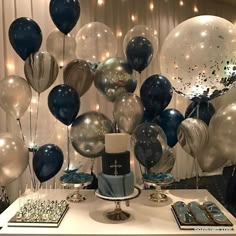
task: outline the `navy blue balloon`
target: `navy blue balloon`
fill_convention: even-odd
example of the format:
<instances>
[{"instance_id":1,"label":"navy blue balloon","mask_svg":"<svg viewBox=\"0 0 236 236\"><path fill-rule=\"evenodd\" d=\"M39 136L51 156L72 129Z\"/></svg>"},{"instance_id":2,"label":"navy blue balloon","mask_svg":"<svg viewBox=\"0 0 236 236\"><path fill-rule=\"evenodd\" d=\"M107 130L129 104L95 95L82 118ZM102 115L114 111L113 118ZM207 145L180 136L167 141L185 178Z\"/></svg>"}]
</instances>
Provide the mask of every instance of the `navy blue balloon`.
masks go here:
<instances>
[{"instance_id":1,"label":"navy blue balloon","mask_svg":"<svg viewBox=\"0 0 236 236\"><path fill-rule=\"evenodd\" d=\"M187 108L185 112L185 118L187 118L192 117L190 118L195 118L199 119L203 121L204 121L208 126L211 119L215 112L215 108L214 107L210 102L206 101L202 102L199 103L197 102L192 102Z\"/></svg>"},{"instance_id":2,"label":"navy blue balloon","mask_svg":"<svg viewBox=\"0 0 236 236\"><path fill-rule=\"evenodd\" d=\"M53 88L50 92L48 96L48 106L51 113L60 121L64 124L68 126L69 125L73 122L77 115L79 111L80 105L80 101L79 96L76 90L68 85L62 84Z\"/></svg>"},{"instance_id":3,"label":"navy blue balloon","mask_svg":"<svg viewBox=\"0 0 236 236\"><path fill-rule=\"evenodd\" d=\"M12 23L9 28L8 35L9 33L9 39L12 46L18 55L24 60L32 53L34 53L38 51L41 45L42 41L42 33L40 28L36 22L29 18L25 17L20 17L22 18L18 18L14 21Z\"/></svg>"},{"instance_id":4,"label":"navy blue balloon","mask_svg":"<svg viewBox=\"0 0 236 236\"><path fill-rule=\"evenodd\" d=\"M158 139L151 141L148 140L144 141L137 141L134 146L134 153L136 158L139 162L140 164L149 169L154 166L158 163L162 155L162 146Z\"/></svg>"},{"instance_id":5,"label":"navy blue balloon","mask_svg":"<svg viewBox=\"0 0 236 236\"><path fill-rule=\"evenodd\" d=\"M152 122L152 121L155 117L152 113L148 113L144 108L144 111L142 123L147 122Z\"/></svg>"},{"instance_id":6,"label":"navy blue balloon","mask_svg":"<svg viewBox=\"0 0 236 236\"><path fill-rule=\"evenodd\" d=\"M80 5L78 0L51 0L50 3L49 9L51 18L56 26L62 33L67 34L73 29L77 22L80 16Z\"/></svg>"},{"instance_id":7,"label":"navy blue balloon","mask_svg":"<svg viewBox=\"0 0 236 236\"><path fill-rule=\"evenodd\" d=\"M62 150L56 145L52 144L46 144L42 146L36 152L33 157L33 169L36 175L40 182L44 182L50 179L56 175L58 173L61 168L63 164L64 158Z\"/></svg>"},{"instance_id":8,"label":"navy blue balloon","mask_svg":"<svg viewBox=\"0 0 236 236\"><path fill-rule=\"evenodd\" d=\"M147 78L142 85L140 91L140 96L144 106L147 112L154 115L155 116L161 113L168 105L172 98L173 92L173 90L171 84L168 79L161 75L156 74Z\"/></svg>"},{"instance_id":9,"label":"navy blue balloon","mask_svg":"<svg viewBox=\"0 0 236 236\"><path fill-rule=\"evenodd\" d=\"M126 55L128 63L132 66L132 68L140 73L149 65L152 59L153 55L153 47L150 41L144 37L140 36L139 36L131 39L126 48Z\"/></svg>"},{"instance_id":10,"label":"navy blue balloon","mask_svg":"<svg viewBox=\"0 0 236 236\"><path fill-rule=\"evenodd\" d=\"M175 109L166 109L157 117L155 118L153 122L157 123L163 130L165 133L167 138L167 142L168 146L173 147L177 142L178 141L177 136L177 131L180 124L184 119L183 115L177 110Z\"/></svg>"}]
</instances>

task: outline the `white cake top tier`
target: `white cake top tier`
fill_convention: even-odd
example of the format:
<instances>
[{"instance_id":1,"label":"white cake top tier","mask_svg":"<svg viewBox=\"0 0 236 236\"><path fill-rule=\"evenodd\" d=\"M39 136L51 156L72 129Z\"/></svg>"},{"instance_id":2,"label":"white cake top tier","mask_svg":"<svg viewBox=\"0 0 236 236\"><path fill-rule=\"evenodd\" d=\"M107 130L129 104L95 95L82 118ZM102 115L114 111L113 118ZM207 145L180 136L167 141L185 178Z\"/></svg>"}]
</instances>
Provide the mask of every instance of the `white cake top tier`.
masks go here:
<instances>
[{"instance_id":1,"label":"white cake top tier","mask_svg":"<svg viewBox=\"0 0 236 236\"><path fill-rule=\"evenodd\" d=\"M130 135L125 133L108 133L110 134L105 134L105 151L108 153L119 153L124 152L129 150L130 142Z\"/></svg>"}]
</instances>

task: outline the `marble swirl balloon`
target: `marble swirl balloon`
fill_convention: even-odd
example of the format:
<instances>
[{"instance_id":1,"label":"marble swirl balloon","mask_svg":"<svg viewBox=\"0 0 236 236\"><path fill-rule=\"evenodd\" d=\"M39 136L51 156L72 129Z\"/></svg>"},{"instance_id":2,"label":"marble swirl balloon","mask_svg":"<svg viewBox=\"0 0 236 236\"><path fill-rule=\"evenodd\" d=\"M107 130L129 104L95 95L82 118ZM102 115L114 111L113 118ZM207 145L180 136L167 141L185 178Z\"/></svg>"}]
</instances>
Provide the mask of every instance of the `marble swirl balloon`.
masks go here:
<instances>
[{"instance_id":1,"label":"marble swirl balloon","mask_svg":"<svg viewBox=\"0 0 236 236\"><path fill-rule=\"evenodd\" d=\"M63 78L64 82L64 83L74 88L78 93L80 97L86 93L91 86L94 78L89 65L86 61L78 59L76 59L67 64L63 72L64 74Z\"/></svg>"},{"instance_id":2,"label":"marble swirl balloon","mask_svg":"<svg viewBox=\"0 0 236 236\"><path fill-rule=\"evenodd\" d=\"M178 141L184 150L194 158L198 155L202 153L207 144L209 139L208 128L206 124L202 120L191 118L187 118L179 125L177 133Z\"/></svg>"},{"instance_id":3,"label":"marble swirl balloon","mask_svg":"<svg viewBox=\"0 0 236 236\"><path fill-rule=\"evenodd\" d=\"M120 94L130 92L128 93L132 93L135 91L137 84L137 80L132 76L133 72L132 68L131 67L127 62L122 59L118 58L110 58L100 65L97 69L95 76L94 83L99 92L100 92L110 101L114 102L115 100Z\"/></svg>"},{"instance_id":4,"label":"marble swirl balloon","mask_svg":"<svg viewBox=\"0 0 236 236\"><path fill-rule=\"evenodd\" d=\"M28 149L25 145L22 139L14 134L8 133L1 133L0 136L0 184L1 186L5 186L7 185L19 177L24 171L28 165L29 161L29 154Z\"/></svg>"},{"instance_id":5,"label":"marble swirl balloon","mask_svg":"<svg viewBox=\"0 0 236 236\"><path fill-rule=\"evenodd\" d=\"M99 112L92 111L83 114L77 117L73 122L71 128L70 136L72 145L76 151L80 154L85 157L92 158L100 156L104 150L105 144L105 134L114 132L114 128L112 123L106 116Z\"/></svg>"},{"instance_id":6,"label":"marble swirl balloon","mask_svg":"<svg viewBox=\"0 0 236 236\"><path fill-rule=\"evenodd\" d=\"M233 85L236 79L236 28L232 23L220 17L207 15L202 15L184 21L171 31L165 40L163 44L160 56L160 65L162 74L171 80L170 81L176 92L189 98L190 99L212 99L223 94L234 86Z\"/></svg>"},{"instance_id":7,"label":"marble swirl balloon","mask_svg":"<svg viewBox=\"0 0 236 236\"><path fill-rule=\"evenodd\" d=\"M24 65L24 69L25 75L27 80L31 86L36 92L40 93L44 91L50 87L53 84L57 77L59 69L58 65L55 58L47 52L37 52L35 53L30 55L26 60Z\"/></svg>"},{"instance_id":8,"label":"marble swirl balloon","mask_svg":"<svg viewBox=\"0 0 236 236\"><path fill-rule=\"evenodd\" d=\"M140 124L143 119L144 109L141 99L136 95L128 93L126 93L117 98L114 104L113 114L116 124L121 132L123 132L131 134L138 124Z\"/></svg>"},{"instance_id":9,"label":"marble swirl balloon","mask_svg":"<svg viewBox=\"0 0 236 236\"><path fill-rule=\"evenodd\" d=\"M156 173L170 173L174 166L175 162L175 156L173 152L172 148L168 147L166 147L164 151L163 149L163 153L160 159L156 165L151 168L151 172Z\"/></svg>"}]
</instances>

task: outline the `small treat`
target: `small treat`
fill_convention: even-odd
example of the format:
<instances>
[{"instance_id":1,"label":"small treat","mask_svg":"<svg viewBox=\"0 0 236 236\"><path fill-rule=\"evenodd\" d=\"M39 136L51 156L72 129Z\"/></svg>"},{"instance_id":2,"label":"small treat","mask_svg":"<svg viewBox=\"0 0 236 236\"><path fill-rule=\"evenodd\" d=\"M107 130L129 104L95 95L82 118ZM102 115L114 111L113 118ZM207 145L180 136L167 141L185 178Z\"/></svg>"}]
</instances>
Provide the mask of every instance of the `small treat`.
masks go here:
<instances>
[{"instance_id":1,"label":"small treat","mask_svg":"<svg viewBox=\"0 0 236 236\"><path fill-rule=\"evenodd\" d=\"M187 206L184 202L180 201L178 201L173 204L173 207L177 216L179 220L182 224L194 224L195 222L194 218L190 212Z\"/></svg>"}]
</instances>

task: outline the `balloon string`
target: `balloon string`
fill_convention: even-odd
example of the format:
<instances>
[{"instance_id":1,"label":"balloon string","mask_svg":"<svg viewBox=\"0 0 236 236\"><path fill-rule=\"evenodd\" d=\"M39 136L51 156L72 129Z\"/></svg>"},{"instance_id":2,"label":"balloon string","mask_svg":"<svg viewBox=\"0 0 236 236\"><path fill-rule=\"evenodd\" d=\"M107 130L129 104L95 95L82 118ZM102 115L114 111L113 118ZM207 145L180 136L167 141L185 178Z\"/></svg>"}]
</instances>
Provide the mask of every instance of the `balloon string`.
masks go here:
<instances>
[{"instance_id":1,"label":"balloon string","mask_svg":"<svg viewBox=\"0 0 236 236\"><path fill-rule=\"evenodd\" d=\"M69 170L70 164L70 143L69 130L69 126L67 126L67 170Z\"/></svg>"},{"instance_id":2,"label":"balloon string","mask_svg":"<svg viewBox=\"0 0 236 236\"><path fill-rule=\"evenodd\" d=\"M198 105L196 106L195 106L193 110L191 112L187 117L187 118L191 117L192 114L198 109ZM198 115L197 116L198 118Z\"/></svg>"},{"instance_id":3,"label":"balloon string","mask_svg":"<svg viewBox=\"0 0 236 236\"><path fill-rule=\"evenodd\" d=\"M18 124L20 129L21 137L22 135L22 139L25 143L25 140L22 127L20 119L17 119Z\"/></svg>"},{"instance_id":4,"label":"balloon string","mask_svg":"<svg viewBox=\"0 0 236 236\"><path fill-rule=\"evenodd\" d=\"M35 127L34 138L33 143L35 143L37 132L38 121L39 113L39 105L40 97L40 93L38 93L37 106L36 116Z\"/></svg>"},{"instance_id":5,"label":"balloon string","mask_svg":"<svg viewBox=\"0 0 236 236\"><path fill-rule=\"evenodd\" d=\"M94 169L95 159L96 158L91 158L91 168L90 166L91 174L92 174Z\"/></svg>"},{"instance_id":6,"label":"balloon string","mask_svg":"<svg viewBox=\"0 0 236 236\"><path fill-rule=\"evenodd\" d=\"M63 48L62 61L62 68L64 66L65 52L65 35L64 33L63 40Z\"/></svg>"},{"instance_id":7,"label":"balloon string","mask_svg":"<svg viewBox=\"0 0 236 236\"><path fill-rule=\"evenodd\" d=\"M36 189L36 182L35 177L32 170L30 163L29 161L28 165L31 178L32 185L34 190ZM34 157L34 152L33 155Z\"/></svg>"},{"instance_id":8,"label":"balloon string","mask_svg":"<svg viewBox=\"0 0 236 236\"><path fill-rule=\"evenodd\" d=\"M199 187L199 176L198 161L196 157L194 159L195 170L196 176L196 189L200 188ZM196 107L197 111L197 119L199 119L199 110L200 106L198 102Z\"/></svg>"},{"instance_id":9,"label":"balloon string","mask_svg":"<svg viewBox=\"0 0 236 236\"><path fill-rule=\"evenodd\" d=\"M29 116L30 121L29 123L30 129L30 142L32 142L32 107L30 102L30 115L29 113L30 117Z\"/></svg>"}]
</instances>

